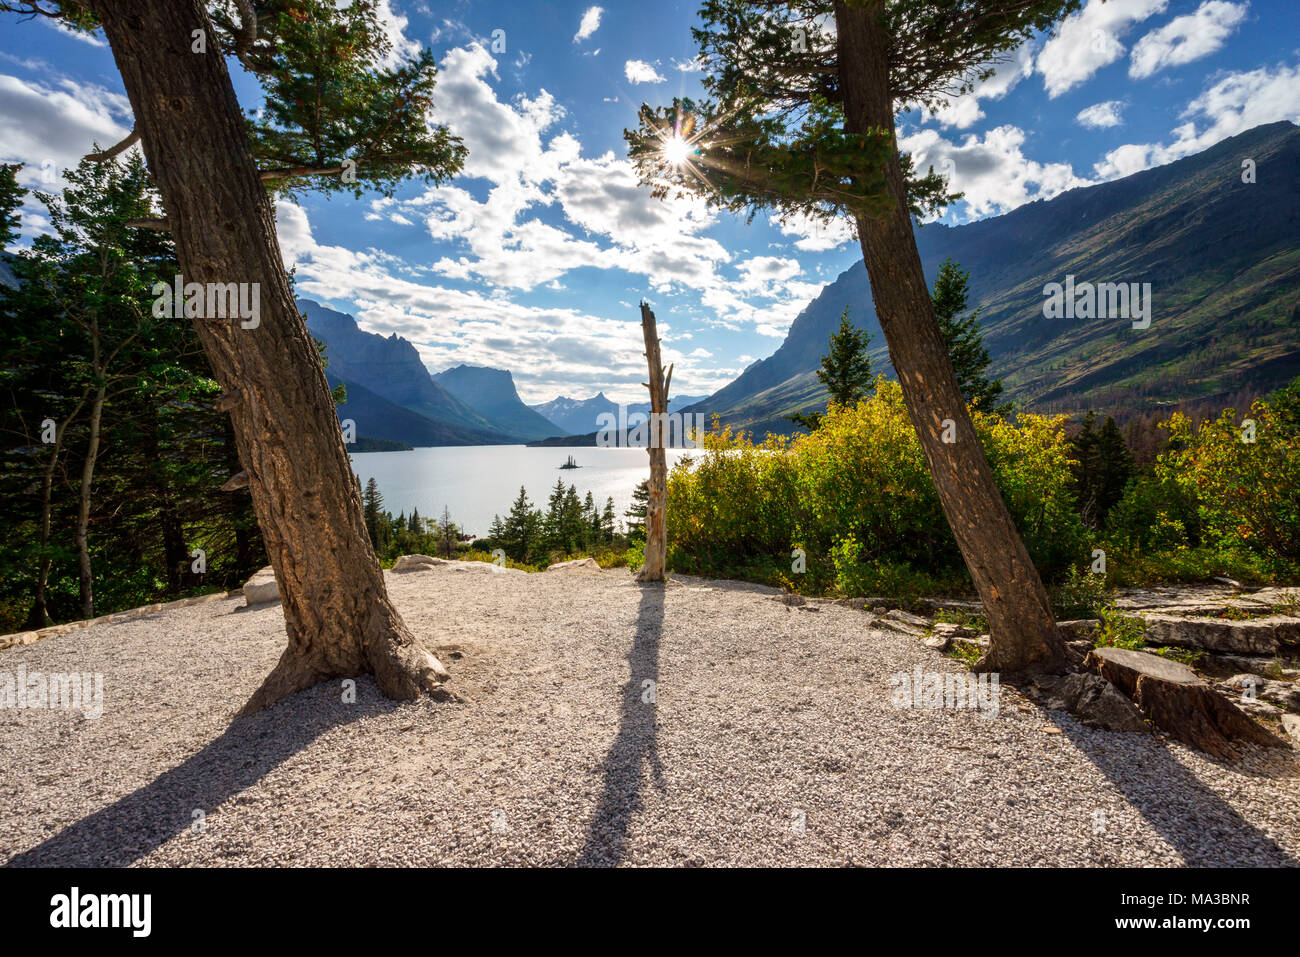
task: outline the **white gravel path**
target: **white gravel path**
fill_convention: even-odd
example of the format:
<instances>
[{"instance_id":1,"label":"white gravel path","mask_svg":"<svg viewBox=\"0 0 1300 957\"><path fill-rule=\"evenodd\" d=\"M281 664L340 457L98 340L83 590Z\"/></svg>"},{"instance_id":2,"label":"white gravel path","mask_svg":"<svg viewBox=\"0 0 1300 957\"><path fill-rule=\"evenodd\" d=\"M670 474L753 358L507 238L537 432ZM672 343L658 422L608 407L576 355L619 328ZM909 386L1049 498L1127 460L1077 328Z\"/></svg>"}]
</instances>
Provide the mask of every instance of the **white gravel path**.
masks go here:
<instances>
[{"instance_id":1,"label":"white gravel path","mask_svg":"<svg viewBox=\"0 0 1300 957\"><path fill-rule=\"evenodd\" d=\"M1003 688L997 718L962 710L899 710L891 702L895 672L962 670L914 640L873 626L871 615L829 602L794 608L773 599L771 589L682 578L660 587L638 587L625 570L505 573L443 566L387 576L396 605L452 672L461 702L388 703L368 678L357 681L357 703L343 704L340 684L322 685L234 725L231 718L275 662L285 642L279 605L243 611L241 598L167 610L117 624L101 624L0 652L0 672L102 672L105 712L97 721L64 711L0 709L0 861L24 865L573 865L1296 865L1300 860L1300 764L1294 751L1255 752L1229 767L1156 736L1096 732ZM656 681L654 703L643 702L645 681Z\"/></svg>"}]
</instances>

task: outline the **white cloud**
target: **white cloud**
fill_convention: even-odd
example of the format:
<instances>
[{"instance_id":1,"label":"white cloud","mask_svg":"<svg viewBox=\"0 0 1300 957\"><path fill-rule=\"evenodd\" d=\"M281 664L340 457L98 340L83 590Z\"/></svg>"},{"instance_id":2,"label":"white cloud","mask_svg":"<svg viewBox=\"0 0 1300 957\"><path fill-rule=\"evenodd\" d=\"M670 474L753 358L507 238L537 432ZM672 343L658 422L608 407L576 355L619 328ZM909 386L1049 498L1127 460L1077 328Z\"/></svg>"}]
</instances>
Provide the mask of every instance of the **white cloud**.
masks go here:
<instances>
[{"instance_id":1,"label":"white cloud","mask_svg":"<svg viewBox=\"0 0 1300 957\"><path fill-rule=\"evenodd\" d=\"M1058 96L1088 79L1099 70L1121 58L1126 50L1119 38L1135 24L1165 10L1169 0L1088 0L1086 7L1063 20L1057 34L1045 44L1036 61L1036 69L1044 78L1044 84L1051 98Z\"/></svg>"},{"instance_id":2,"label":"white cloud","mask_svg":"<svg viewBox=\"0 0 1300 957\"><path fill-rule=\"evenodd\" d=\"M967 134L960 144L945 139L936 130L924 129L912 135L900 138L900 148L912 154L916 167L921 170L931 166L948 176L952 190L963 192L968 219L1006 212L1032 200L1048 199L1068 189L1089 184L1087 180L1077 177L1070 166L1064 163L1043 164L1025 157L1022 150L1025 140L1025 133L1017 127L1005 125L986 131L982 140L974 134Z\"/></svg>"},{"instance_id":3,"label":"white cloud","mask_svg":"<svg viewBox=\"0 0 1300 957\"><path fill-rule=\"evenodd\" d=\"M599 27L603 13L603 8L599 6L592 6L585 11L581 19L578 31L573 38L573 43L578 43L594 34Z\"/></svg>"},{"instance_id":4,"label":"white cloud","mask_svg":"<svg viewBox=\"0 0 1300 957\"><path fill-rule=\"evenodd\" d=\"M809 252L821 252L834 249L857 238L855 231L847 217L839 216L827 222L799 214L782 215L774 214L769 217L770 224L780 229L783 235L799 237L794 244L797 249Z\"/></svg>"},{"instance_id":5,"label":"white cloud","mask_svg":"<svg viewBox=\"0 0 1300 957\"><path fill-rule=\"evenodd\" d=\"M1246 16L1248 4L1224 2L1224 0L1206 0L1191 14L1177 17L1164 26L1145 35L1137 42L1132 50L1129 75L1134 78L1145 78L1163 69L1188 63L1217 51Z\"/></svg>"},{"instance_id":6,"label":"white cloud","mask_svg":"<svg viewBox=\"0 0 1300 957\"><path fill-rule=\"evenodd\" d=\"M57 178L63 169L75 166L96 142L102 148L114 145L129 133L132 125L130 105L126 97L95 85L79 85L67 79L60 79L55 87L23 80L11 75L0 75L0 126L5 132L0 141L0 159L7 163L25 163L19 178L23 186L49 191L57 188Z\"/></svg>"},{"instance_id":7,"label":"white cloud","mask_svg":"<svg viewBox=\"0 0 1300 957\"><path fill-rule=\"evenodd\" d=\"M935 120L943 126L964 129L983 119L985 115L980 105L981 100L1000 100L1023 79L1031 75L1034 68L1034 49L1031 41L1021 46L1007 59L997 64L993 75L986 80L976 83L975 88L969 93L954 97L947 97L944 104L934 111L924 110L922 121Z\"/></svg>"},{"instance_id":8,"label":"white cloud","mask_svg":"<svg viewBox=\"0 0 1300 957\"><path fill-rule=\"evenodd\" d=\"M1125 104L1121 101L1113 100L1095 104L1082 110L1077 114L1076 119L1080 124L1088 128L1095 129L1109 128L1122 125L1123 121L1121 114Z\"/></svg>"},{"instance_id":9,"label":"white cloud","mask_svg":"<svg viewBox=\"0 0 1300 957\"><path fill-rule=\"evenodd\" d=\"M1127 144L1109 152L1094 168L1102 179L1117 178L1199 152L1231 136L1263 124L1286 120L1293 122L1300 121L1300 65L1231 73L1216 82L1187 106L1180 115L1187 121L1173 130L1174 139L1169 143ZM1198 122L1204 124L1198 131Z\"/></svg>"},{"instance_id":10,"label":"white cloud","mask_svg":"<svg viewBox=\"0 0 1300 957\"><path fill-rule=\"evenodd\" d=\"M393 9L390 0L377 0L375 12L382 26L391 49L382 62L385 67L394 68L419 53L421 46L419 42L407 37L404 32L409 20Z\"/></svg>"},{"instance_id":11,"label":"white cloud","mask_svg":"<svg viewBox=\"0 0 1300 957\"><path fill-rule=\"evenodd\" d=\"M667 79L661 75L652 64L642 60L628 60L625 64L625 76L630 83L664 83Z\"/></svg>"}]
</instances>

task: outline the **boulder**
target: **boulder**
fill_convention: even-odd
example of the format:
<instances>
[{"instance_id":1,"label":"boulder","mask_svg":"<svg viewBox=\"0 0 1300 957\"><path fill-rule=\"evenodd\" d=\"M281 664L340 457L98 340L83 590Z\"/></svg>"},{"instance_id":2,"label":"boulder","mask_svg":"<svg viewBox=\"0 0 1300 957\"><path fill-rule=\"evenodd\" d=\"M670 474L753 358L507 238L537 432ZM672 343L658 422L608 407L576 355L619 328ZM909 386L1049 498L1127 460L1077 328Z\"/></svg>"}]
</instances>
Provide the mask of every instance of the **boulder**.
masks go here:
<instances>
[{"instance_id":1,"label":"boulder","mask_svg":"<svg viewBox=\"0 0 1300 957\"><path fill-rule=\"evenodd\" d=\"M1069 711L1087 726L1108 730L1130 732L1146 732L1150 730L1138 708L1108 680L1091 673L1068 674L1051 690L1045 703L1047 707Z\"/></svg>"},{"instance_id":2,"label":"boulder","mask_svg":"<svg viewBox=\"0 0 1300 957\"><path fill-rule=\"evenodd\" d=\"M596 560L588 557L580 559L557 563L548 566L546 571L582 571L601 572L602 570Z\"/></svg>"},{"instance_id":3,"label":"boulder","mask_svg":"<svg viewBox=\"0 0 1300 957\"><path fill-rule=\"evenodd\" d=\"M1100 621L1095 619L1083 619L1056 622L1064 641L1069 642L1086 640L1091 644L1095 644L1095 638L1100 626Z\"/></svg>"},{"instance_id":4,"label":"boulder","mask_svg":"<svg viewBox=\"0 0 1300 957\"><path fill-rule=\"evenodd\" d=\"M267 566L254 574L243 586L243 593L247 607L273 602L280 599L277 582L272 567Z\"/></svg>"},{"instance_id":5,"label":"boulder","mask_svg":"<svg viewBox=\"0 0 1300 957\"><path fill-rule=\"evenodd\" d=\"M436 565L445 565L451 563L446 560L420 554L402 555L396 560L391 570L395 572L404 572L429 570Z\"/></svg>"}]
</instances>

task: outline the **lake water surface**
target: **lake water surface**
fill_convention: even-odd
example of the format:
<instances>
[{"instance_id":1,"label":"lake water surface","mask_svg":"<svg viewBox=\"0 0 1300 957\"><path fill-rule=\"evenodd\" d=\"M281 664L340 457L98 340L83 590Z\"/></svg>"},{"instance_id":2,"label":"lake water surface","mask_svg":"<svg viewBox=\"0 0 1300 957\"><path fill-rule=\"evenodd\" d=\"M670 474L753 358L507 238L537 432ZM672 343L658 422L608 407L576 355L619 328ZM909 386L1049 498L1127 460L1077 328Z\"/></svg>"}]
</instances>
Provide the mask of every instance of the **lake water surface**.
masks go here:
<instances>
[{"instance_id":1,"label":"lake water surface","mask_svg":"<svg viewBox=\"0 0 1300 957\"><path fill-rule=\"evenodd\" d=\"M636 448L488 446L455 447L417 448L411 451L351 454L352 465L363 485L374 476L384 499L384 508L396 515L417 508L423 518L440 518L444 506L449 507L452 519L470 534L486 535L494 514L506 515L522 484L534 505L543 509L557 478L576 486L580 500L590 491L602 509L607 497L613 498L619 521L631 503L634 486L650 476L647 450ZM666 453L669 468L691 449L668 449ZM571 454L581 468L570 470L558 469Z\"/></svg>"}]
</instances>

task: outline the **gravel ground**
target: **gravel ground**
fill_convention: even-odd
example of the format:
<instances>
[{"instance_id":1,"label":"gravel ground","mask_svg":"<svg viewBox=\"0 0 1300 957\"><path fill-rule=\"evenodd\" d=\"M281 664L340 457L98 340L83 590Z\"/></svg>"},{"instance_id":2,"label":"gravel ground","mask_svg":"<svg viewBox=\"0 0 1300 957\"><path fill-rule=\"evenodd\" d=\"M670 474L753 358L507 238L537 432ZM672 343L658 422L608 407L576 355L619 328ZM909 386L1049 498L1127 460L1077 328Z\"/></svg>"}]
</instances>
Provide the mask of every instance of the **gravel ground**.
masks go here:
<instances>
[{"instance_id":1,"label":"gravel ground","mask_svg":"<svg viewBox=\"0 0 1300 957\"><path fill-rule=\"evenodd\" d=\"M343 703L340 684L324 684L232 725L232 716L274 664L285 642L279 605L243 610L239 598L168 610L117 624L102 624L0 652L0 672L98 672L104 675L104 714L96 720L62 710L0 710L0 766L6 812L0 820L0 860L17 865L1155 865L1294 866L1300 859L1300 762L1295 751L1252 752L1231 767L1156 736L1093 731L1003 688L996 717L955 709L895 709L892 675L915 670L959 674L961 667L909 638L873 626L871 615L827 602L792 608L756 586L678 578L664 586L638 587L626 571L571 570L534 575L441 565L429 571L386 573L394 600L409 624L449 666L460 701L393 704L366 678L356 681L356 703Z\"/></svg>"}]
</instances>

